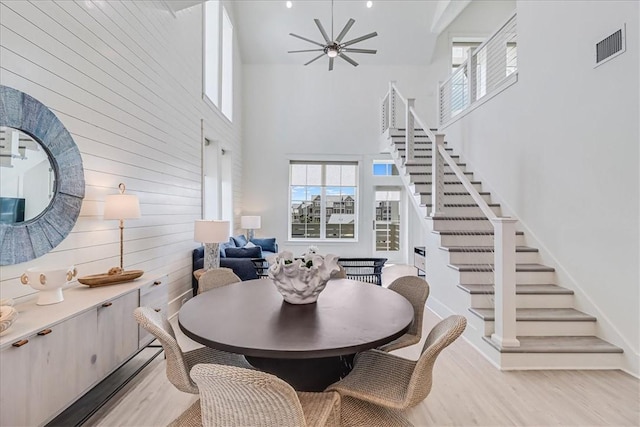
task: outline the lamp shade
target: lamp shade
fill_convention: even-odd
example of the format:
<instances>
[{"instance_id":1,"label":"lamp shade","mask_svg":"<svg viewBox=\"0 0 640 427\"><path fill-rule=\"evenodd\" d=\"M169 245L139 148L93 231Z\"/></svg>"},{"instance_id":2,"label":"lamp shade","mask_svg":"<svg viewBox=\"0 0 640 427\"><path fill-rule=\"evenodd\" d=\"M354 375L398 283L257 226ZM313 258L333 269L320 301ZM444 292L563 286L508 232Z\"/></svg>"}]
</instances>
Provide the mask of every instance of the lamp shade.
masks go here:
<instances>
[{"instance_id":1,"label":"lamp shade","mask_svg":"<svg viewBox=\"0 0 640 427\"><path fill-rule=\"evenodd\" d=\"M203 243L220 243L225 242L229 239L230 233L230 221L204 220L196 220L194 230L194 240Z\"/></svg>"},{"instance_id":2,"label":"lamp shade","mask_svg":"<svg viewBox=\"0 0 640 427\"><path fill-rule=\"evenodd\" d=\"M104 219L133 219L141 217L140 207L138 197L134 195L122 194L117 194L115 195L107 195L105 199L104 214Z\"/></svg>"},{"instance_id":3,"label":"lamp shade","mask_svg":"<svg viewBox=\"0 0 640 427\"><path fill-rule=\"evenodd\" d=\"M261 227L261 217L259 216L241 216L241 228L246 229L260 229Z\"/></svg>"}]
</instances>

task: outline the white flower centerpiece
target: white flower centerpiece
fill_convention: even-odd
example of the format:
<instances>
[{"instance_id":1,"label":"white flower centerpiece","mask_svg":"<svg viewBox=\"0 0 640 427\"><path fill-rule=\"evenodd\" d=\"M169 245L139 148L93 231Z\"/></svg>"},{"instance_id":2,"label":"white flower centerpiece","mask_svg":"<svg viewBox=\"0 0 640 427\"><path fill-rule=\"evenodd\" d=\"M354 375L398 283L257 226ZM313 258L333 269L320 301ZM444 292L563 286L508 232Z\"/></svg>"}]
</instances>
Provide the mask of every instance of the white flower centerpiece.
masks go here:
<instances>
[{"instance_id":1,"label":"white flower centerpiece","mask_svg":"<svg viewBox=\"0 0 640 427\"><path fill-rule=\"evenodd\" d=\"M286 302L293 304L307 304L316 302L320 293L325 287L332 274L339 271L338 257L330 254L324 256L317 254L317 248L312 246L302 258L294 259L293 254L287 251L277 254L268 270L268 275Z\"/></svg>"}]
</instances>

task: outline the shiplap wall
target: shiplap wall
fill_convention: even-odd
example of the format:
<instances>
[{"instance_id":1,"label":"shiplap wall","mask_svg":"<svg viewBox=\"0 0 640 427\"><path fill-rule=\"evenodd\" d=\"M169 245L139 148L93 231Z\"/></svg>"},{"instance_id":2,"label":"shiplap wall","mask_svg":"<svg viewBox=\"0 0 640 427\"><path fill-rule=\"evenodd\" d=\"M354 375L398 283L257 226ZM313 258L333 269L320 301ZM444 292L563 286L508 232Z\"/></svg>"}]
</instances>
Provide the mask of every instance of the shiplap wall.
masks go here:
<instances>
[{"instance_id":1,"label":"shiplap wall","mask_svg":"<svg viewBox=\"0 0 640 427\"><path fill-rule=\"evenodd\" d=\"M125 182L128 193L138 195L143 217L125 221L125 269L143 269L150 274L168 273L173 311L179 307L179 301L191 288L191 250L199 245L193 239L193 222L201 217L201 172L202 128L208 137L220 140L234 157L234 202L239 213L241 200L240 87L235 83L234 125L202 100L202 5L171 14L162 1L96 1L3 1L0 6L0 83L24 91L49 107L69 130L80 150L85 168L86 194L79 219L70 235L49 254L27 263L0 268L0 291L3 297L19 297L34 291L19 284L19 277L28 267L77 265L80 276L105 272L119 263L119 240L118 221L104 221L102 215L105 195L117 193L118 183ZM234 81L240 82L240 66L236 66Z\"/></svg>"}]
</instances>

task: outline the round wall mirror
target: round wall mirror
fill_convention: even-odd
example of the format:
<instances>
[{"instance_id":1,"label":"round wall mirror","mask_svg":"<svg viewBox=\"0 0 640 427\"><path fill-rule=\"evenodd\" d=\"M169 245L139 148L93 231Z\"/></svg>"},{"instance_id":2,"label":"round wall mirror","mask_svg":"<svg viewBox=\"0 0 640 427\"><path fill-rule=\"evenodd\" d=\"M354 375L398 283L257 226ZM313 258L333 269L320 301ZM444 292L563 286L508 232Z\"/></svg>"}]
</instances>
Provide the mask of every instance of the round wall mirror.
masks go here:
<instances>
[{"instance_id":1,"label":"round wall mirror","mask_svg":"<svg viewBox=\"0 0 640 427\"><path fill-rule=\"evenodd\" d=\"M71 231L79 214L85 189L82 161L79 150L68 131L51 110L34 98L16 89L0 85L0 135L2 139L0 155L0 265L18 264L44 255L60 243Z\"/></svg>"},{"instance_id":2,"label":"round wall mirror","mask_svg":"<svg viewBox=\"0 0 640 427\"><path fill-rule=\"evenodd\" d=\"M20 130L0 125L0 223L11 224L24 222L36 218L45 211L52 201L55 190L55 174L49 156L42 145Z\"/></svg>"}]
</instances>

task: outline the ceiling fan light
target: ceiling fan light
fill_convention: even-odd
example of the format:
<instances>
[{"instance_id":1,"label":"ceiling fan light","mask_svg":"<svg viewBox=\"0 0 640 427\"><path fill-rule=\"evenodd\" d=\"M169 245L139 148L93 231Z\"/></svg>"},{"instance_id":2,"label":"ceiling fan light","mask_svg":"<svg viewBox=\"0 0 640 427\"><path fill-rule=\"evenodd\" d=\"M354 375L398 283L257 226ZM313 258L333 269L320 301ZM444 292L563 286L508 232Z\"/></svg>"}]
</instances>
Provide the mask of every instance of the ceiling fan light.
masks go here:
<instances>
[{"instance_id":1,"label":"ceiling fan light","mask_svg":"<svg viewBox=\"0 0 640 427\"><path fill-rule=\"evenodd\" d=\"M329 48L328 47L327 52L328 57L333 58L337 57L338 55L338 50L337 50L333 48Z\"/></svg>"},{"instance_id":2,"label":"ceiling fan light","mask_svg":"<svg viewBox=\"0 0 640 427\"><path fill-rule=\"evenodd\" d=\"M291 1L286 1L286 3L285 3L287 8L290 8L288 9L292 8L293 4L293 2Z\"/></svg>"},{"instance_id":3,"label":"ceiling fan light","mask_svg":"<svg viewBox=\"0 0 640 427\"><path fill-rule=\"evenodd\" d=\"M372 8L373 4L373 1L370 0L366 2L366 7L368 8Z\"/></svg>"}]
</instances>

